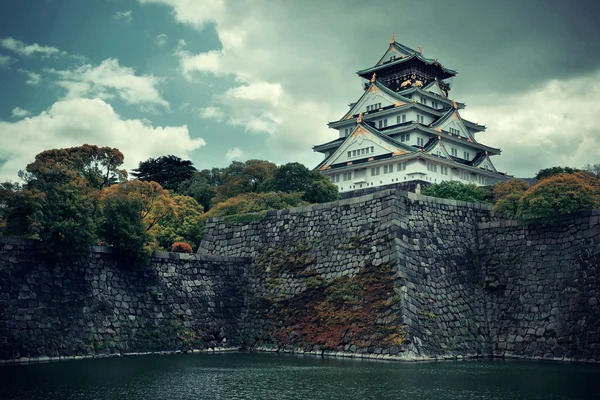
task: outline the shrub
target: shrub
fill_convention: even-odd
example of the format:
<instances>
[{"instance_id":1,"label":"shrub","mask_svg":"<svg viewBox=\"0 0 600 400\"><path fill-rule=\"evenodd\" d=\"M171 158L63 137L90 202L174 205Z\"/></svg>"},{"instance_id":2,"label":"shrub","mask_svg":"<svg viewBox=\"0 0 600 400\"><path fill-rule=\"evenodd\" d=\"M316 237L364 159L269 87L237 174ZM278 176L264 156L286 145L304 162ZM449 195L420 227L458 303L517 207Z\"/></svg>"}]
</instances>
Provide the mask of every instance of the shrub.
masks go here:
<instances>
[{"instance_id":1,"label":"shrub","mask_svg":"<svg viewBox=\"0 0 600 400\"><path fill-rule=\"evenodd\" d=\"M309 204L301 199L302 193L244 193L217 204L205 214L208 217L214 217L240 214L282 209L305 205Z\"/></svg>"},{"instance_id":2,"label":"shrub","mask_svg":"<svg viewBox=\"0 0 600 400\"><path fill-rule=\"evenodd\" d=\"M485 190L473 184L466 184L455 181L444 181L437 184L433 184L423 189L422 194L424 195L442 198L462 201L486 203L490 203L490 200Z\"/></svg>"},{"instance_id":3,"label":"shrub","mask_svg":"<svg viewBox=\"0 0 600 400\"><path fill-rule=\"evenodd\" d=\"M494 206L494 212L506 218L514 218L518 211L519 202L524 193L529 189L530 185L520 179L512 179L505 182L500 182L493 186L493 190L494 198L496 202Z\"/></svg>"},{"instance_id":4,"label":"shrub","mask_svg":"<svg viewBox=\"0 0 600 400\"><path fill-rule=\"evenodd\" d=\"M545 178L536 185L530 188L524 193L519 202L519 206L517 216L520 219L527 219L539 217L554 217L582 210L600 207L600 181L588 173L582 172L575 172L556 175Z\"/></svg>"},{"instance_id":5,"label":"shrub","mask_svg":"<svg viewBox=\"0 0 600 400\"><path fill-rule=\"evenodd\" d=\"M174 242L171 249L172 252L181 253L192 253L192 248L188 243L184 242Z\"/></svg>"}]
</instances>

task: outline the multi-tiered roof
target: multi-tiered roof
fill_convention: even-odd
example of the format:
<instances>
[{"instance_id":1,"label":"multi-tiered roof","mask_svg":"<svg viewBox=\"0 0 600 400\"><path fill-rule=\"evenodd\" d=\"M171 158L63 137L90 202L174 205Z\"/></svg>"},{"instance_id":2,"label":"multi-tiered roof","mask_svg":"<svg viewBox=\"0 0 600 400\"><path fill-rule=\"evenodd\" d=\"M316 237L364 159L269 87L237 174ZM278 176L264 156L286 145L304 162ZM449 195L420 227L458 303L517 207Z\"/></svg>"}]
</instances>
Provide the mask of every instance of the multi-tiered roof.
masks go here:
<instances>
[{"instance_id":1,"label":"multi-tiered roof","mask_svg":"<svg viewBox=\"0 0 600 400\"><path fill-rule=\"evenodd\" d=\"M314 147L314 150L325 154L325 159L316 167L330 177L344 191L392 183L401 177L405 180L419 179L434 182L453 179L483 184L505 179L505 175L497 172L489 157L500 154L500 150L479 143L475 137L476 133L485 131L485 126L463 119L458 111L466 106L449 98L448 94L451 88L451 80L458 73L443 66L438 60L424 57L420 47L415 50L396 42L393 35L388 48L375 66L356 72L359 76L365 79L364 92L341 119L328 124L330 128L339 130L340 138ZM393 162L405 162L403 166L384 168L384 171L393 171L394 175L372 179L360 169L389 164ZM343 173L346 184L340 183L337 173ZM380 176L376 169L371 176ZM439 176L437 165L444 173Z\"/></svg>"}]
</instances>

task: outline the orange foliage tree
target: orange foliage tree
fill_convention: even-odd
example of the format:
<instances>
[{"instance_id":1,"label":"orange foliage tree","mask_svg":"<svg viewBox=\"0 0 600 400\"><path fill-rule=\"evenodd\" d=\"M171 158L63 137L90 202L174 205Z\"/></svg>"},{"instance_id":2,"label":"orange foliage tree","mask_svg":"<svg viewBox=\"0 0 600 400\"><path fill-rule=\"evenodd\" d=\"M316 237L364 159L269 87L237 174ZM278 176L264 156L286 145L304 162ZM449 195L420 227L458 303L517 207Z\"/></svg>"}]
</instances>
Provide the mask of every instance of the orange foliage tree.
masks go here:
<instances>
[{"instance_id":1,"label":"orange foliage tree","mask_svg":"<svg viewBox=\"0 0 600 400\"><path fill-rule=\"evenodd\" d=\"M544 179L534 186L528 189L523 195L519 201L519 205L517 217L521 219L526 219L540 217L554 217L582 210L600 207L600 181L589 173L583 172L574 172L576 173L554 175Z\"/></svg>"},{"instance_id":2,"label":"orange foliage tree","mask_svg":"<svg viewBox=\"0 0 600 400\"><path fill-rule=\"evenodd\" d=\"M508 218L513 218L517 215L519 202L524 193L529 189L530 185L524 181L517 179L512 179L505 182L500 182L493 186L493 191L495 203L494 206L494 211L501 216Z\"/></svg>"}]
</instances>

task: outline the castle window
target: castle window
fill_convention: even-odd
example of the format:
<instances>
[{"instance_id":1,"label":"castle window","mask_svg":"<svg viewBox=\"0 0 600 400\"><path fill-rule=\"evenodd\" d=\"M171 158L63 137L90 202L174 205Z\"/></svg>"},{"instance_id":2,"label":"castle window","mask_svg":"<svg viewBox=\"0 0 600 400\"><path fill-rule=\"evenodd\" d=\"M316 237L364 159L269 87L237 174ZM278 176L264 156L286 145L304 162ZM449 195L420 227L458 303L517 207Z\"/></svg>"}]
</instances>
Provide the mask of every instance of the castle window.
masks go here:
<instances>
[{"instance_id":1,"label":"castle window","mask_svg":"<svg viewBox=\"0 0 600 400\"><path fill-rule=\"evenodd\" d=\"M422 147L424 146L424 139L422 138L417 138L417 146Z\"/></svg>"},{"instance_id":2,"label":"castle window","mask_svg":"<svg viewBox=\"0 0 600 400\"><path fill-rule=\"evenodd\" d=\"M406 164L405 162L403 163L397 163L397 171L402 171L406 170Z\"/></svg>"},{"instance_id":3,"label":"castle window","mask_svg":"<svg viewBox=\"0 0 600 400\"><path fill-rule=\"evenodd\" d=\"M425 105L427 104L427 101L425 97L420 97L420 102Z\"/></svg>"},{"instance_id":4,"label":"castle window","mask_svg":"<svg viewBox=\"0 0 600 400\"><path fill-rule=\"evenodd\" d=\"M417 121L422 124L424 124L424 117L421 115L417 115Z\"/></svg>"},{"instance_id":5,"label":"castle window","mask_svg":"<svg viewBox=\"0 0 600 400\"><path fill-rule=\"evenodd\" d=\"M431 163L427 163L427 167L428 171L433 172L437 172L437 164Z\"/></svg>"},{"instance_id":6,"label":"castle window","mask_svg":"<svg viewBox=\"0 0 600 400\"><path fill-rule=\"evenodd\" d=\"M352 152L350 151L347 152L347 156L349 159L352 155Z\"/></svg>"},{"instance_id":7,"label":"castle window","mask_svg":"<svg viewBox=\"0 0 600 400\"><path fill-rule=\"evenodd\" d=\"M387 119L382 119L384 120L379 120L378 123L378 127L380 128L387 127L388 124Z\"/></svg>"},{"instance_id":8,"label":"castle window","mask_svg":"<svg viewBox=\"0 0 600 400\"><path fill-rule=\"evenodd\" d=\"M368 112L372 111L377 110L380 108L381 108L381 103L378 103L374 104L367 106L367 110Z\"/></svg>"},{"instance_id":9,"label":"castle window","mask_svg":"<svg viewBox=\"0 0 600 400\"><path fill-rule=\"evenodd\" d=\"M457 149L455 148L451 148L451 155L457 157Z\"/></svg>"},{"instance_id":10,"label":"castle window","mask_svg":"<svg viewBox=\"0 0 600 400\"><path fill-rule=\"evenodd\" d=\"M441 166L440 169L440 173L444 175L448 175L448 167L444 166Z\"/></svg>"},{"instance_id":11,"label":"castle window","mask_svg":"<svg viewBox=\"0 0 600 400\"><path fill-rule=\"evenodd\" d=\"M450 128L448 129L451 134L456 134L454 135L460 136L460 130L454 128Z\"/></svg>"},{"instance_id":12,"label":"castle window","mask_svg":"<svg viewBox=\"0 0 600 400\"><path fill-rule=\"evenodd\" d=\"M380 175L380 167L373 167L375 168L371 168L371 176L375 176Z\"/></svg>"},{"instance_id":13,"label":"castle window","mask_svg":"<svg viewBox=\"0 0 600 400\"><path fill-rule=\"evenodd\" d=\"M374 151L374 147L371 147L371 153L375 152Z\"/></svg>"},{"instance_id":14,"label":"castle window","mask_svg":"<svg viewBox=\"0 0 600 400\"><path fill-rule=\"evenodd\" d=\"M464 152L464 159L466 160L470 160L470 153L465 151Z\"/></svg>"},{"instance_id":15,"label":"castle window","mask_svg":"<svg viewBox=\"0 0 600 400\"><path fill-rule=\"evenodd\" d=\"M347 172L349 173L343 173L343 179L344 181L348 181L352 179L352 172Z\"/></svg>"},{"instance_id":16,"label":"castle window","mask_svg":"<svg viewBox=\"0 0 600 400\"><path fill-rule=\"evenodd\" d=\"M361 155L364 155L365 153L365 148L362 148L361 151Z\"/></svg>"},{"instance_id":17,"label":"castle window","mask_svg":"<svg viewBox=\"0 0 600 400\"><path fill-rule=\"evenodd\" d=\"M439 105L438 104L437 102L433 101L432 102L432 107L436 109L437 109Z\"/></svg>"}]
</instances>

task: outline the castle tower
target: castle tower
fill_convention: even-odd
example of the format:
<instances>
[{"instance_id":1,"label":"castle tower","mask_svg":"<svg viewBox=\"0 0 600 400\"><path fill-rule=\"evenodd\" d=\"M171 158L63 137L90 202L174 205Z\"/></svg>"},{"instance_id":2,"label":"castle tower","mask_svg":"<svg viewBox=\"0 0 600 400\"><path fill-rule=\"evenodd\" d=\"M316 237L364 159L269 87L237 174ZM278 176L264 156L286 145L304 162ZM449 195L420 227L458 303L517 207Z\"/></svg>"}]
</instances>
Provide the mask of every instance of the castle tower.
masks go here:
<instances>
[{"instance_id":1,"label":"castle tower","mask_svg":"<svg viewBox=\"0 0 600 400\"><path fill-rule=\"evenodd\" d=\"M339 138L330 142L314 146L313 150L324 154L324 159L316 168L331 179L342 192L400 183L429 184L452 180L479 185L488 185L508 178L505 174L499 173L490 161L490 156L501 154L500 150L482 144L475 138L477 133L485 131L485 126L463 119L458 112L466 106L449 98L451 81L457 72L444 67L438 60L424 57L420 47L415 50L396 42L393 35L388 48L375 66L356 72L366 80L363 95L354 103L350 103L350 110L338 121L330 122L328 126L339 131Z\"/></svg>"}]
</instances>

